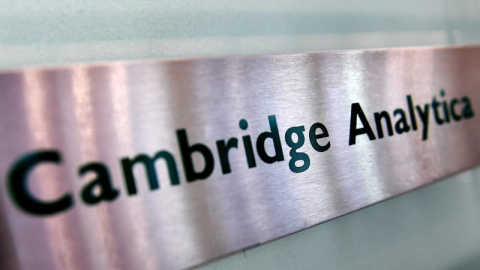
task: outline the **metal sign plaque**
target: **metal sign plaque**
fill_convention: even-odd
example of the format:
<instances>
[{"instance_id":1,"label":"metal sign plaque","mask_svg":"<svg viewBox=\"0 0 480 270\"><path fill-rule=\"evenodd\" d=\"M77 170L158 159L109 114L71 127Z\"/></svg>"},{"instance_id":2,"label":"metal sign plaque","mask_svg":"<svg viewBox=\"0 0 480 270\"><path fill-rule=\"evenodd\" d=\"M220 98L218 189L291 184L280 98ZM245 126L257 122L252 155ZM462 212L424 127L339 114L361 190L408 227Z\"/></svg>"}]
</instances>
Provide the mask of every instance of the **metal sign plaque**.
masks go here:
<instances>
[{"instance_id":1,"label":"metal sign plaque","mask_svg":"<svg viewBox=\"0 0 480 270\"><path fill-rule=\"evenodd\" d=\"M321 223L419 187L449 175L480 164L480 47L416 48L334 52L169 61L126 62L47 69L32 69L0 73L0 227L2 267L30 269L176 269L192 267L233 252L272 240Z\"/></svg>"}]
</instances>

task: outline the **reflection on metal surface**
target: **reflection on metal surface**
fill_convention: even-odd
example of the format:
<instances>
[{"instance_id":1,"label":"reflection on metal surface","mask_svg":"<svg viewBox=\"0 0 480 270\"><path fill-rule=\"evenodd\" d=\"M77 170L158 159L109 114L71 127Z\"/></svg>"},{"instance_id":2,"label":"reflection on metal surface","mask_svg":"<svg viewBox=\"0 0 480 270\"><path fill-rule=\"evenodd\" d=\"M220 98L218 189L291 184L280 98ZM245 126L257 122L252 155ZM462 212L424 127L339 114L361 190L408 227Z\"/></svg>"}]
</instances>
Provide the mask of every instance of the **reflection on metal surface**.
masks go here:
<instances>
[{"instance_id":1,"label":"reflection on metal surface","mask_svg":"<svg viewBox=\"0 0 480 270\"><path fill-rule=\"evenodd\" d=\"M434 49L430 48L354 51L171 61L121 63L48 69L32 69L0 74L0 125L1 219L2 233L8 230L11 239L1 244L15 253L18 266L28 269L106 269L115 268L136 269L181 268L190 267L238 250L275 239L348 213L418 187L480 163L480 121L478 115L480 100L480 47Z\"/></svg>"}]
</instances>

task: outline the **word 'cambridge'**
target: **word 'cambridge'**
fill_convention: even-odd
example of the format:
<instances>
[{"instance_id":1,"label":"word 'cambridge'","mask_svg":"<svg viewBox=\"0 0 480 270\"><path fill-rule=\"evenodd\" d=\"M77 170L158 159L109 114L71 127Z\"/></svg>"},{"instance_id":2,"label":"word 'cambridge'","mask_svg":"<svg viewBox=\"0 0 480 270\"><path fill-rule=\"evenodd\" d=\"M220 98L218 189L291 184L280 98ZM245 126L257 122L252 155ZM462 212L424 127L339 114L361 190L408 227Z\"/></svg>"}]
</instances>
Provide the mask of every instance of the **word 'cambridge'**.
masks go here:
<instances>
[{"instance_id":1,"label":"word 'cambridge'","mask_svg":"<svg viewBox=\"0 0 480 270\"><path fill-rule=\"evenodd\" d=\"M160 189L160 182L155 164L159 161L163 161L169 177L169 181L172 186L179 186L181 183L177 164L180 159L184 171L187 183L209 178L214 171L216 160L220 165L222 174L233 173L230 159L230 155L244 155L247 167L251 169L257 167L258 160L268 164L282 162L288 159L288 167L292 173L302 173L310 168L310 156L304 151L299 151L303 147L310 147L316 152L321 153L331 149L330 135L326 126L319 122L307 125L301 125L287 128L282 137L288 148L288 157L286 159L276 115L269 115L268 120L268 129L255 138L246 133L249 125L246 119L239 120L239 127L243 132L241 136L217 140L214 147L198 142L191 142L186 129L177 129L176 134L180 158L174 156L171 150L160 149L153 155L139 153L133 157L121 157L119 161L122 172L125 192L131 197L137 194L137 180L147 179L150 190ZM466 97L447 99L445 91L441 90L438 97L433 97L431 103L417 105L409 94L405 100L405 106L396 109L391 112L385 111L366 113L359 103L351 104L349 139L348 145L355 145L359 139L366 138L370 140L382 139L387 136L399 135L420 130L422 140L428 140L430 124L445 125L475 117L470 99ZM7 181L10 197L18 208L30 214L41 215L50 215L71 209L75 204L76 196L71 192L60 194L53 200L42 200L28 188L29 176L36 168L46 164L57 164L61 171L63 156L58 149L44 149L31 152L19 158L10 168ZM77 172L79 176L92 175L96 177L84 185L77 195L78 199L89 205L94 205L115 200L121 193L120 188L113 185L110 170L104 162L92 161L80 165ZM133 169L138 166L144 167L143 177L136 176ZM195 164L193 154L203 159L203 165Z\"/></svg>"}]
</instances>

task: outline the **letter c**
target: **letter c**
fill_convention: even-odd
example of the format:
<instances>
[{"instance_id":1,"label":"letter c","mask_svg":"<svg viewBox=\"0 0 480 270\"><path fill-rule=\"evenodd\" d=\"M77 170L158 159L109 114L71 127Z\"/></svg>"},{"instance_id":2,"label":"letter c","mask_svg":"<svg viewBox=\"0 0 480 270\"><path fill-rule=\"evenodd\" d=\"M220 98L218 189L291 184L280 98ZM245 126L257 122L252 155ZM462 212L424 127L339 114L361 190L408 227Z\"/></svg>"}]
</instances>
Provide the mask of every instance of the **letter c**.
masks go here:
<instances>
[{"instance_id":1,"label":"letter c","mask_svg":"<svg viewBox=\"0 0 480 270\"><path fill-rule=\"evenodd\" d=\"M72 196L68 193L54 201L42 201L34 197L28 189L28 174L33 168L41 163L45 163L47 162L59 164L61 163L61 155L56 151L51 151L47 150L43 151L33 152L21 157L12 167L8 176L8 188L10 192L10 195L14 203L21 209L31 214L38 215L51 215L65 210L69 208L73 205L73 201Z\"/></svg>"},{"instance_id":2,"label":"letter c","mask_svg":"<svg viewBox=\"0 0 480 270\"><path fill-rule=\"evenodd\" d=\"M462 115L458 115L455 110L455 106L458 102L458 100L457 99L453 99L450 104L450 109L452 116L452 118L456 121L458 121L462 119Z\"/></svg>"}]
</instances>

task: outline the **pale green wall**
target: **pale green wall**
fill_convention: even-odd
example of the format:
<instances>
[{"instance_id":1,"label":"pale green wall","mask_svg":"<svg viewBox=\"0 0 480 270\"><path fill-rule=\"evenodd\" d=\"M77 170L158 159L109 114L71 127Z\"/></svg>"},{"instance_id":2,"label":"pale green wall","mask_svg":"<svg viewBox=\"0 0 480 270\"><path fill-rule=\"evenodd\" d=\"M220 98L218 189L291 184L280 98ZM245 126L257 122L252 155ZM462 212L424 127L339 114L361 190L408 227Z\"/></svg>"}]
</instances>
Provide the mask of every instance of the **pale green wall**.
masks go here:
<instances>
[{"instance_id":1,"label":"pale green wall","mask_svg":"<svg viewBox=\"0 0 480 270\"><path fill-rule=\"evenodd\" d=\"M480 44L480 1L405 0L401 1L372 0L358 1L296 0L249 0L228 2L224 0L194 1L102 1L0 0L0 70L32 65L50 65L80 62L146 58L174 58L293 52L338 49L375 48L379 47ZM310 229L207 265L205 269L480 269L480 172L479 168Z\"/></svg>"},{"instance_id":2,"label":"pale green wall","mask_svg":"<svg viewBox=\"0 0 480 270\"><path fill-rule=\"evenodd\" d=\"M169 58L293 52L334 49L373 48L378 47L459 44L474 43L480 39L480 1L458 0L401 0L397 1L379 0L348 1L330 0L258 0L227 1L223 0L157 1L133 0L68 0L62 1L40 0L0 0L0 68L9 68L22 65L109 60L165 57Z\"/></svg>"}]
</instances>

